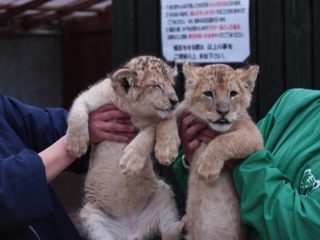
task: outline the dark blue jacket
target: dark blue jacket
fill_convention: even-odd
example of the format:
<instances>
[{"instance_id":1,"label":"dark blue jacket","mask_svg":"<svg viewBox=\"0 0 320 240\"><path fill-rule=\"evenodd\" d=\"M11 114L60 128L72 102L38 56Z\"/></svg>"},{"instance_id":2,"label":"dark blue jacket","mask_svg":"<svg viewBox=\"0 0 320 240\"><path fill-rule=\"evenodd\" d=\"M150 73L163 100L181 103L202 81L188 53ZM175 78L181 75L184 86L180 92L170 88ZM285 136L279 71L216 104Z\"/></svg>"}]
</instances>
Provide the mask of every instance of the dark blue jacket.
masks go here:
<instances>
[{"instance_id":1,"label":"dark blue jacket","mask_svg":"<svg viewBox=\"0 0 320 240\"><path fill-rule=\"evenodd\" d=\"M72 240L80 239L78 232L47 182L43 163L37 153L49 146L65 134L67 113L65 110L56 108L46 109L38 108L24 104L16 100L0 94L0 239L52 239L57 240L61 239ZM84 158L75 162L69 169L79 172L86 171L87 166L87 162Z\"/></svg>"}]
</instances>

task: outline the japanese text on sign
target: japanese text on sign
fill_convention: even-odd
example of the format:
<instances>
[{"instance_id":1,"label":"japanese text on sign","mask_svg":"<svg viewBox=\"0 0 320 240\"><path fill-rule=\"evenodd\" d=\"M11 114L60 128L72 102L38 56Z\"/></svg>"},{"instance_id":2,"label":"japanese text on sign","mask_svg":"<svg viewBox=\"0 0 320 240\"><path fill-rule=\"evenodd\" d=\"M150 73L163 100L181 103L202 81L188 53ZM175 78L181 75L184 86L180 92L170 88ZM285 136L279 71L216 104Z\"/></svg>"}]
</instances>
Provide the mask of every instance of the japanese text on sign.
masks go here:
<instances>
[{"instance_id":1,"label":"japanese text on sign","mask_svg":"<svg viewBox=\"0 0 320 240\"><path fill-rule=\"evenodd\" d=\"M161 0L161 19L162 47L163 55L168 61L185 62L183 61L207 63L208 62L243 62L250 54L249 21L249 0L188 0Z\"/></svg>"}]
</instances>

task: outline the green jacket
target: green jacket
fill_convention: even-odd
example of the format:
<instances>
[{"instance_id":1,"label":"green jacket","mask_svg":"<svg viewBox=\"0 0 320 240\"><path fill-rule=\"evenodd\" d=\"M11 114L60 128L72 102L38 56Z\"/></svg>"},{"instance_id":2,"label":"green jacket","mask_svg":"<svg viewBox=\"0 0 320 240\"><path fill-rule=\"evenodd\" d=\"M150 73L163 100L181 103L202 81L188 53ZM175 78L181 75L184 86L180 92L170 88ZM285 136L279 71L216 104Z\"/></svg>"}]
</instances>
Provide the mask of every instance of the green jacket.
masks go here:
<instances>
[{"instance_id":1,"label":"green jacket","mask_svg":"<svg viewBox=\"0 0 320 240\"><path fill-rule=\"evenodd\" d=\"M270 111L258 124L265 141L265 148L253 154L235 168L233 175L235 185L241 199L241 216L243 222L251 226L250 239L268 239L272 240L283 239L315 240L320 238L320 90L292 89L283 94ZM177 161L174 166L176 176L180 178L182 169L180 161Z\"/></svg>"}]
</instances>

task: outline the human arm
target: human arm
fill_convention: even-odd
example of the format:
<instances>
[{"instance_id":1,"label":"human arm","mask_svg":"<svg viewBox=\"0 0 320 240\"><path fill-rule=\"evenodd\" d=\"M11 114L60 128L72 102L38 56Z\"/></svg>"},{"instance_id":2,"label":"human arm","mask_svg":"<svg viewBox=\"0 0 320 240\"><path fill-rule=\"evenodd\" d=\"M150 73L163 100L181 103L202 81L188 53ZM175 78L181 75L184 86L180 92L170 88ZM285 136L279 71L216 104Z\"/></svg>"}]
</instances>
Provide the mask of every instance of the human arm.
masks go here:
<instances>
[{"instance_id":1,"label":"human arm","mask_svg":"<svg viewBox=\"0 0 320 240\"><path fill-rule=\"evenodd\" d=\"M216 135L208 126L207 124L201 121L199 121L197 117L192 114L188 112L185 112L181 120L179 131L182 147L183 148L185 157L186 163L191 160L193 155L195 151L200 145L201 142L208 144Z\"/></svg>"},{"instance_id":2,"label":"human arm","mask_svg":"<svg viewBox=\"0 0 320 240\"><path fill-rule=\"evenodd\" d=\"M241 129L226 135L222 135L218 138L216 138L219 134L211 129L205 122L199 120L197 117L190 113L184 113L180 125L179 133L181 138L182 148L174 165L174 172L183 189L186 189L187 173L189 172L185 169L189 164L195 151L201 143L210 144L214 144L216 140L224 142L225 148L220 150L220 155L226 155L230 154L230 158L234 155L240 155L237 149L233 147L241 145L241 148L246 150L241 154L246 154L258 148L261 148L262 142L261 136L253 122L249 119L237 127ZM236 164L237 164L243 160L240 158L235 158L224 162L223 164L232 170ZM238 135L255 139L252 143L244 144L246 142L238 141L236 146L234 142L231 143L232 139L239 139ZM218 152L212 148L209 156L213 155ZM205 167L209 170L209 165ZM235 151L235 154L231 153Z\"/></svg>"},{"instance_id":3,"label":"human arm","mask_svg":"<svg viewBox=\"0 0 320 240\"><path fill-rule=\"evenodd\" d=\"M127 113L122 112L115 107L114 105L110 104L106 104L101 107L95 111L91 112L89 118L89 134L91 143L96 143L102 140L107 140L111 141L127 143L131 141L135 137L137 133L137 129L133 126L131 122L130 117Z\"/></svg>"},{"instance_id":4,"label":"human arm","mask_svg":"<svg viewBox=\"0 0 320 240\"><path fill-rule=\"evenodd\" d=\"M43 109L27 105L14 99L0 95L0 210L0 232L18 228L24 225L37 220L49 217L54 211L51 201L51 192L48 186L48 181L58 174L75 159L70 157L65 150L63 138L61 139L65 132L67 112L62 109ZM73 171L76 165L79 172L81 164L77 163L82 160L73 161ZM102 127L102 131L106 130ZM53 152L52 156L49 152ZM45 159L49 156L49 160Z\"/></svg>"},{"instance_id":5,"label":"human arm","mask_svg":"<svg viewBox=\"0 0 320 240\"><path fill-rule=\"evenodd\" d=\"M188 173L189 173L188 169L189 163L195 151L199 146L202 141L207 144L216 136L214 132L203 122L199 121L194 115L186 111L182 116L179 129L179 133L181 141L182 148L180 150L177 158L173 165L173 170L176 178L181 188L185 192L187 192Z\"/></svg>"},{"instance_id":6,"label":"human arm","mask_svg":"<svg viewBox=\"0 0 320 240\"><path fill-rule=\"evenodd\" d=\"M318 185L320 177L318 158L320 133L319 128L319 106L320 92L308 90L299 89L286 92L276 103L266 116L258 124L265 141L265 149L254 153L241 164L234 169L233 176L235 185L241 200L241 219L252 228L251 239L317 239L319 235L320 217L320 193ZM315 184L311 186L310 194L304 193L301 189L302 184L313 179ZM306 169L312 171L313 175L303 180Z\"/></svg>"},{"instance_id":7,"label":"human arm","mask_svg":"<svg viewBox=\"0 0 320 240\"><path fill-rule=\"evenodd\" d=\"M137 135L137 130L131 122L131 118L128 114L121 111L112 104L106 104L93 111L89 115L89 122L88 126L89 130L89 136L90 144L94 144L99 142L103 140L113 141L123 143L128 143ZM73 162L71 166L66 169L78 173L85 173L87 170L90 151L88 151L85 155Z\"/></svg>"},{"instance_id":8,"label":"human arm","mask_svg":"<svg viewBox=\"0 0 320 240\"><path fill-rule=\"evenodd\" d=\"M234 182L241 200L241 215L242 221L250 226L254 229L251 234L252 239L317 239L319 235L320 217L320 191L318 190L307 196L301 195L291 183L290 179L278 168L273 164L276 160L272 154L266 150L262 150L253 154L241 164L234 169Z\"/></svg>"},{"instance_id":9,"label":"human arm","mask_svg":"<svg viewBox=\"0 0 320 240\"><path fill-rule=\"evenodd\" d=\"M44 166L45 173L47 182L50 182L70 165L74 162L76 158L69 153L66 147L65 140L65 136L64 136L44 150L39 153L39 155L41 159Z\"/></svg>"},{"instance_id":10,"label":"human arm","mask_svg":"<svg viewBox=\"0 0 320 240\"><path fill-rule=\"evenodd\" d=\"M130 116L127 114L120 111L113 105L107 104L92 112L89 117L89 134L91 143L97 143L103 140L106 140L120 142L128 142L132 140L136 133L136 131L130 121ZM69 153L66 147L65 140L65 136L64 136L44 150L39 153L44 165L46 174L47 181L49 182L53 179L58 175L72 163L77 159Z\"/></svg>"},{"instance_id":11,"label":"human arm","mask_svg":"<svg viewBox=\"0 0 320 240\"><path fill-rule=\"evenodd\" d=\"M209 144L218 134L213 131L205 122L201 121L196 117L192 114L186 111L183 115L180 126L179 133L181 141L183 151L184 155L185 163L188 164L194 153L201 143ZM234 166L242 160L240 159L231 159L225 163L232 170Z\"/></svg>"},{"instance_id":12,"label":"human arm","mask_svg":"<svg viewBox=\"0 0 320 240\"><path fill-rule=\"evenodd\" d=\"M63 135L66 127L65 120L67 113L64 109L42 109L31 106L6 96L0 95L0 210L0 232L13 230L21 227L28 223L49 217L54 212L51 197L51 192L46 177L44 166L38 153L58 139Z\"/></svg>"}]
</instances>

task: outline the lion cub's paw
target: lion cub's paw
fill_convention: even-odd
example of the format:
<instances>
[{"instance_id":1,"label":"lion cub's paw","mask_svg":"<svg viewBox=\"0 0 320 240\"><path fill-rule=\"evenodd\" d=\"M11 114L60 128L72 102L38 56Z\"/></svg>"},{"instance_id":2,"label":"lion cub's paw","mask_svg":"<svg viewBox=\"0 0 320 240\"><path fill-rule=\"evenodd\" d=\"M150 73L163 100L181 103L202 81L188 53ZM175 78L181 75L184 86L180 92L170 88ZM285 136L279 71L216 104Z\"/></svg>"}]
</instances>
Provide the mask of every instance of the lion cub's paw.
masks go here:
<instances>
[{"instance_id":1,"label":"lion cub's paw","mask_svg":"<svg viewBox=\"0 0 320 240\"><path fill-rule=\"evenodd\" d=\"M188 215L186 214L182 217L181 222L183 224L182 233L186 234L184 233L186 233L188 228L189 228L188 223Z\"/></svg>"},{"instance_id":2,"label":"lion cub's paw","mask_svg":"<svg viewBox=\"0 0 320 240\"><path fill-rule=\"evenodd\" d=\"M76 157L80 157L86 153L88 147L89 141L89 134L87 131L79 132L73 131L75 132L71 132L68 130L66 137L66 142L67 148L70 154Z\"/></svg>"},{"instance_id":3,"label":"lion cub's paw","mask_svg":"<svg viewBox=\"0 0 320 240\"><path fill-rule=\"evenodd\" d=\"M120 167L123 174L127 175L131 175L135 174L139 172L144 168L145 162L145 157L144 157L140 154L138 154L138 150L134 150L133 147L127 147L124 152L124 155L121 157L120 162Z\"/></svg>"},{"instance_id":4,"label":"lion cub's paw","mask_svg":"<svg viewBox=\"0 0 320 240\"><path fill-rule=\"evenodd\" d=\"M208 183L211 183L215 182L218 178L224 164L224 162L222 161L209 158L200 157L200 158L197 163L197 173L200 179L201 179Z\"/></svg>"},{"instance_id":5,"label":"lion cub's paw","mask_svg":"<svg viewBox=\"0 0 320 240\"><path fill-rule=\"evenodd\" d=\"M182 236L182 232L184 225L184 223L179 221L177 222L175 222L170 225L168 230L164 232L160 233L162 234L162 239L167 240L173 240L180 239L181 234Z\"/></svg>"},{"instance_id":6,"label":"lion cub's paw","mask_svg":"<svg viewBox=\"0 0 320 240\"><path fill-rule=\"evenodd\" d=\"M155 145L155 155L158 160L160 164L166 165L170 165L176 158L177 157L180 144L180 139L178 135L177 135L166 137L162 139L157 139L157 141Z\"/></svg>"}]
</instances>

